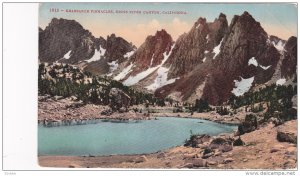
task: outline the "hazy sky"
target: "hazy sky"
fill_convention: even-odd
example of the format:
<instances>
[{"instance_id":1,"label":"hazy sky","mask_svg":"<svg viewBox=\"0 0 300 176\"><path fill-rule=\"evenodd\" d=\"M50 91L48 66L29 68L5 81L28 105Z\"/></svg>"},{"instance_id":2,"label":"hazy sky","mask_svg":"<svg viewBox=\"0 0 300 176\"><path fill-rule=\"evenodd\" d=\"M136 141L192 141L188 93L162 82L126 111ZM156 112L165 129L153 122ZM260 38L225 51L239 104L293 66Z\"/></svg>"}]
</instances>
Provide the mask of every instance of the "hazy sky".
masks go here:
<instances>
[{"instance_id":1,"label":"hazy sky","mask_svg":"<svg viewBox=\"0 0 300 176\"><path fill-rule=\"evenodd\" d=\"M73 19L79 22L84 28L90 30L95 37L101 36L105 38L112 33L122 37L139 47L148 35L154 35L157 30L165 29L176 40L178 36L190 30L196 20L200 17L205 17L209 23L217 18L221 12L227 15L227 19L230 25L231 20L234 15L241 15L244 11L248 11L262 26L268 34L277 36L283 39L287 39L292 35L297 36L297 6L293 4L285 4L281 3L273 4L269 3L259 4L227 4L181 3L124 3L41 3L39 11L39 26L44 29L54 17L58 18ZM188 14L139 14L95 13L68 13L64 11L54 12L50 12L50 8L57 8L60 10L91 10L112 10L116 13L116 10L133 10L148 11L156 10L161 12L170 11L184 11Z\"/></svg>"}]
</instances>

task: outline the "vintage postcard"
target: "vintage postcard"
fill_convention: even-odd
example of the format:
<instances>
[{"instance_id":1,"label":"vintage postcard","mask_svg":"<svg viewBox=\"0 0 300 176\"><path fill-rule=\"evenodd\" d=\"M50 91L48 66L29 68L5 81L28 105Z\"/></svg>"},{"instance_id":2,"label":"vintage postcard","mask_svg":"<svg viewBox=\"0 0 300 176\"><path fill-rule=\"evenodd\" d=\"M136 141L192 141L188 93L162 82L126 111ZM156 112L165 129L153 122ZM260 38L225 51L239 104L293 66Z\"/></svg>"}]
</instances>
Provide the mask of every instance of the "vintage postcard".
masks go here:
<instances>
[{"instance_id":1,"label":"vintage postcard","mask_svg":"<svg viewBox=\"0 0 300 176\"><path fill-rule=\"evenodd\" d=\"M41 167L72 168L131 168L154 169L276 169L297 169L297 4L286 3L117 3L39 3L39 14L38 93L38 162Z\"/></svg>"}]
</instances>

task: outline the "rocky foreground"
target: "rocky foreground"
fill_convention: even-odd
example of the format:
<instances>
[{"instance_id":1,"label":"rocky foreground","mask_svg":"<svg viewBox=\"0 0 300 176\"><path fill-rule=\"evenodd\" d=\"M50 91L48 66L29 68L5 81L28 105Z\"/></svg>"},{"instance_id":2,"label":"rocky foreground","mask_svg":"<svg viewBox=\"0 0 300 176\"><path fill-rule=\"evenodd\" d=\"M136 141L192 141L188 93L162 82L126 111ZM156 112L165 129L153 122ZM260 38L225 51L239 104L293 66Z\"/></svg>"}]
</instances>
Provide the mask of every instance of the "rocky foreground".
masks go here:
<instances>
[{"instance_id":1,"label":"rocky foreground","mask_svg":"<svg viewBox=\"0 0 300 176\"><path fill-rule=\"evenodd\" d=\"M140 155L123 155L101 156L38 156L40 166L45 167L58 167L81 168L167 168L171 168L214 169L295 169L297 166L297 120L292 120L276 127L272 122L262 125L256 130L238 137L233 134L225 134L211 137L207 135L200 135L188 141L185 146L180 146L156 153Z\"/></svg>"}]
</instances>

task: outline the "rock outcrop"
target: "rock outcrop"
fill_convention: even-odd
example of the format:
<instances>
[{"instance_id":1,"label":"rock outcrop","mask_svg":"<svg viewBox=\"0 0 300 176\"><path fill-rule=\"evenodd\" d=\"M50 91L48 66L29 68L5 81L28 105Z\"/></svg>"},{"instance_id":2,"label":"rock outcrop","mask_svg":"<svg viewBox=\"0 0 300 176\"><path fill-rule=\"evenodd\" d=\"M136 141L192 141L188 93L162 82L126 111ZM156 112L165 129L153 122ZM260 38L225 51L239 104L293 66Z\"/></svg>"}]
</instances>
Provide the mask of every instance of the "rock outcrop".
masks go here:
<instances>
[{"instance_id":1,"label":"rock outcrop","mask_svg":"<svg viewBox=\"0 0 300 176\"><path fill-rule=\"evenodd\" d=\"M289 78L293 78L297 73L296 74L297 64L297 38L295 37L290 37L287 41L284 47L284 58L282 62L281 69L281 76L288 79Z\"/></svg>"},{"instance_id":2,"label":"rock outcrop","mask_svg":"<svg viewBox=\"0 0 300 176\"><path fill-rule=\"evenodd\" d=\"M258 124L257 117L253 114L248 114L250 115L246 115L245 119L238 127L238 134L240 135L244 135L242 134L248 133L257 129L258 128Z\"/></svg>"},{"instance_id":3,"label":"rock outcrop","mask_svg":"<svg viewBox=\"0 0 300 176\"><path fill-rule=\"evenodd\" d=\"M242 95L248 91L261 85L274 83L280 78L296 80L297 50L297 37L291 37L286 41L274 36L269 36L262 27L248 12L244 12L241 16L235 15L229 26L225 14L221 13L214 21L210 22L201 16L194 24L189 32L181 35L176 41L163 29L147 37L144 43L137 49L133 44L114 34L110 35L105 39L102 37L96 38L88 31L83 28L80 24L73 20L58 19L54 18L45 29L39 29L39 62L63 62L77 65L94 74L111 76L115 80L121 81L126 85L140 89L154 92L156 97L170 97L180 101L184 101L192 103L201 98L214 105L219 105L228 100L233 94L237 96Z\"/></svg>"},{"instance_id":4,"label":"rock outcrop","mask_svg":"<svg viewBox=\"0 0 300 176\"><path fill-rule=\"evenodd\" d=\"M123 108L127 109L129 107L130 103L130 97L125 93L121 90L117 88L111 88L110 92L109 93L110 100L109 105L112 109L114 111L120 111L122 107Z\"/></svg>"},{"instance_id":5,"label":"rock outcrop","mask_svg":"<svg viewBox=\"0 0 300 176\"><path fill-rule=\"evenodd\" d=\"M297 127L295 121L296 120L292 120L287 122L282 125L278 126L277 135L277 140L281 142L287 142L297 144Z\"/></svg>"},{"instance_id":6,"label":"rock outcrop","mask_svg":"<svg viewBox=\"0 0 300 176\"><path fill-rule=\"evenodd\" d=\"M215 51L213 51L214 47L218 46L228 29L228 23L225 15L221 13L218 18L213 22L207 22L205 18L200 17L195 23L192 28L189 32L180 36L176 42L176 44L170 58L166 64L171 66L170 71L168 75L171 78L175 78L184 75L192 70L198 65L212 58L212 56L216 55Z\"/></svg>"},{"instance_id":7,"label":"rock outcrop","mask_svg":"<svg viewBox=\"0 0 300 176\"><path fill-rule=\"evenodd\" d=\"M50 62L61 61L69 63L77 63L78 61L87 59L91 57L94 53L96 39L89 31L84 29L79 23L74 20L70 20L53 18L49 24L44 30L40 30L39 35L39 58L41 62Z\"/></svg>"},{"instance_id":8,"label":"rock outcrop","mask_svg":"<svg viewBox=\"0 0 300 176\"><path fill-rule=\"evenodd\" d=\"M174 78L178 73L183 75L176 83L160 88L155 92L157 96L164 97L178 91L183 101L189 101L191 96L199 96L206 100L211 104L220 104L228 99L232 94L236 82L240 82L244 80L251 80L250 88L258 84L262 84L268 81L272 76L280 56L279 52L272 43L268 42L268 35L261 26L248 12L244 12L241 16L234 16L228 29L224 27L218 30L219 38L214 38L214 48L208 47L212 45L202 45L208 41L202 36L206 34L210 39L209 26L204 19L199 19L197 23L193 26L190 33L178 39L175 45L180 46L181 40L186 37L194 34L192 38L196 38L201 41L198 47L197 52L193 50L193 46L186 44L185 49L190 49L192 53L195 53L194 57L199 60L188 60L189 54L183 54L182 57L179 57L180 50L175 46L174 51L170 57L171 61L174 54L177 53L173 63L169 64L176 68L171 68L169 74ZM223 21L220 26L226 26L226 22ZM224 15L220 15L219 20L225 18ZM222 37L220 43L216 43L220 37ZM186 66L186 61L193 66ZM184 71L179 71L183 69L179 67L188 68ZM198 59L206 57L205 61ZM251 64L250 59L256 62ZM200 24L199 29L196 27ZM197 30L202 31L198 33Z\"/></svg>"},{"instance_id":9,"label":"rock outcrop","mask_svg":"<svg viewBox=\"0 0 300 176\"><path fill-rule=\"evenodd\" d=\"M128 42L124 39L113 34L109 35L106 39L100 36L99 38L94 37L91 32L83 28L83 26L74 20L61 19L53 18L49 24L44 30L39 27L39 62L59 62L77 65L96 75L103 74L110 74L117 69L118 65L128 59L129 55L128 53L133 52L136 48L133 44Z\"/></svg>"}]
</instances>

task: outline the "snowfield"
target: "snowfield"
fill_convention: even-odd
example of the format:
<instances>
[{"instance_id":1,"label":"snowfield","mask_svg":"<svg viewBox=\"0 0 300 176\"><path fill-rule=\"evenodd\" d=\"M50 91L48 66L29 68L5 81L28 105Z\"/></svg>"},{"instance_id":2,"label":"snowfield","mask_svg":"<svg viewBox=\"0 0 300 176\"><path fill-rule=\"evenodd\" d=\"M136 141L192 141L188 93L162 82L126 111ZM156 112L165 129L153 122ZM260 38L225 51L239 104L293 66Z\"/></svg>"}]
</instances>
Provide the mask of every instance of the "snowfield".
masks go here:
<instances>
[{"instance_id":1,"label":"snowfield","mask_svg":"<svg viewBox=\"0 0 300 176\"><path fill-rule=\"evenodd\" d=\"M109 70L110 68L110 74L107 76L111 76L114 71L118 68L118 64L117 61L111 61L113 62L109 62L108 65L110 66Z\"/></svg>"},{"instance_id":2,"label":"snowfield","mask_svg":"<svg viewBox=\"0 0 300 176\"><path fill-rule=\"evenodd\" d=\"M286 79L284 78L282 78L276 81L276 85L283 85L286 81Z\"/></svg>"},{"instance_id":3,"label":"snowfield","mask_svg":"<svg viewBox=\"0 0 300 176\"><path fill-rule=\"evenodd\" d=\"M256 59L254 58L256 57L252 57L250 60L249 58L248 65L254 65L256 68L258 65L258 63Z\"/></svg>"},{"instance_id":4,"label":"snowfield","mask_svg":"<svg viewBox=\"0 0 300 176\"><path fill-rule=\"evenodd\" d=\"M71 50L67 52L63 57L65 59L69 59L71 56Z\"/></svg>"},{"instance_id":5,"label":"snowfield","mask_svg":"<svg viewBox=\"0 0 300 176\"><path fill-rule=\"evenodd\" d=\"M102 48L100 44L100 48L99 52L96 48L94 54L91 59L86 60L88 63L102 59L100 58L105 55L106 49Z\"/></svg>"},{"instance_id":6,"label":"snowfield","mask_svg":"<svg viewBox=\"0 0 300 176\"><path fill-rule=\"evenodd\" d=\"M285 51L284 48L285 44L284 46L284 43L280 40L276 45L274 41L272 43L277 50L281 52Z\"/></svg>"},{"instance_id":7,"label":"snowfield","mask_svg":"<svg viewBox=\"0 0 300 176\"><path fill-rule=\"evenodd\" d=\"M270 68L271 66L272 65L266 66L259 65L262 69L266 70Z\"/></svg>"},{"instance_id":8,"label":"snowfield","mask_svg":"<svg viewBox=\"0 0 300 176\"><path fill-rule=\"evenodd\" d=\"M269 69L271 66L272 65L267 66L263 66L259 64L258 63L256 59L254 58L256 57L252 57L250 60L249 58L248 65L254 65L256 68L258 66L265 70Z\"/></svg>"},{"instance_id":9,"label":"snowfield","mask_svg":"<svg viewBox=\"0 0 300 176\"><path fill-rule=\"evenodd\" d=\"M220 52L220 48L223 41L223 37L219 45L214 48L213 51L215 54L213 58L214 60L215 58Z\"/></svg>"},{"instance_id":10,"label":"snowfield","mask_svg":"<svg viewBox=\"0 0 300 176\"><path fill-rule=\"evenodd\" d=\"M155 91L155 90L168 84L174 83L178 78L176 78L168 80L167 77L169 69L169 68L164 67L160 67L157 71L157 75L158 74L154 81L154 83L146 87L149 90Z\"/></svg>"},{"instance_id":11,"label":"snowfield","mask_svg":"<svg viewBox=\"0 0 300 176\"><path fill-rule=\"evenodd\" d=\"M153 53L151 60L149 68L150 67L151 67L153 63L154 55Z\"/></svg>"},{"instance_id":12,"label":"snowfield","mask_svg":"<svg viewBox=\"0 0 300 176\"><path fill-rule=\"evenodd\" d=\"M126 75L130 73L132 71L132 67L134 66L132 62L131 64L122 70L122 72L121 72L116 76L112 79L119 81L120 80L121 80L126 77Z\"/></svg>"},{"instance_id":13,"label":"snowfield","mask_svg":"<svg viewBox=\"0 0 300 176\"><path fill-rule=\"evenodd\" d=\"M152 73L159 67L157 66L155 67L149 68L146 70L137 74L138 75L132 76L131 76L122 83L127 86L131 86L137 83L141 80L145 78Z\"/></svg>"},{"instance_id":14,"label":"snowfield","mask_svg":"<svg viewBox=\"0 0 300 176\"><path fill-rule=\"evenodd\" d=\"M241 77L241 81L235 80L234 81L236 89L235 87L231 92L236 96L240 96L249 91L251 87L254 80L254 75L253 77L246 79L245 79Z\"/></svg>"},{"instance_id":15,"label":"snowfield","mask_svg":"<svg viewBox=\"0 0 300 176\"><path fill-rule=\"evenodd\" d=\"M206 39L207 40L211 39L209 38L209 34L207 34Z\"/></svg>"},{"instance_id":16,"label":"snowfield","mask_svg":"<svg viewBox=\"0 0 300 176\"><path fill-rule=\"evenodd\" d=\"M129 58L134 54L135 50L131 50L133 51L128 52L122 56L125 58Z\"/></svg>"},{"instance_id":17,"label":"snowfield","mask_svg":"<svg viewBox=\"0 0 300 176\"><path fill-rule=\"evenodd\" d=\"M137 83L148 76L163 65L167 60L171 54L173 49L175 46L175 44L173 44L171 48L169 53L167 54L165 51L163 54L164 58L161 63L161 64L155 67L148 68L148 69L142 72L141 72L134 76L131 76L122 83L127 86L131 86Z\"/></svg>"}]
</instances>

